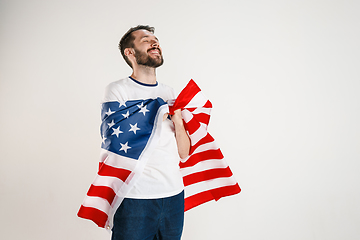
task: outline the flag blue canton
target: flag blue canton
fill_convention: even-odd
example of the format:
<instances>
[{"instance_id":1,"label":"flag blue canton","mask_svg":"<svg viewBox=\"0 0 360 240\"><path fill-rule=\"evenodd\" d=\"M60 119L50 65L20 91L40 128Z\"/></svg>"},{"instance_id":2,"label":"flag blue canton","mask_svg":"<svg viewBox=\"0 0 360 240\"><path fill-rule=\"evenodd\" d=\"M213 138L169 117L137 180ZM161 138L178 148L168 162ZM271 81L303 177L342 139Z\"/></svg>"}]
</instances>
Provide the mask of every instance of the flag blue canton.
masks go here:
<instances>
[{"instance_id":1,"label":"flag blue canton","mask_svg":"<svg viewBox=\"0 0 360 240\"><path fill-rule=\"evenodd\" d=\"M123 102L106 102L102 104L102 109L101 113L102 123L100 129L102 140L102 148L119 155L134 159L138 159L147 144L152 132L159 107L167 103L162 99L158 98L156 99L134 100Z\"/></svg>"}]
</instances>

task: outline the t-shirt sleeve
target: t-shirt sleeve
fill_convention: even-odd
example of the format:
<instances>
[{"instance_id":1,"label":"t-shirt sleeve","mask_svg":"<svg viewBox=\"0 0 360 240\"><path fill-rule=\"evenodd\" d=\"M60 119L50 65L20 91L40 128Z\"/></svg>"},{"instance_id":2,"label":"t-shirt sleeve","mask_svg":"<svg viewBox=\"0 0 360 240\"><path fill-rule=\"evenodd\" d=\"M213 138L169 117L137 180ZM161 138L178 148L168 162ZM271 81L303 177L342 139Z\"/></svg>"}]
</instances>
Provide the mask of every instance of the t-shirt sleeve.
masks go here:
<instances>
[{"instance_id":1,"label":"t-shirt sleeve","mask_svg":"<svg viewBox=\"0 0 360 240\"><path fill-rule=\"evenodd\" d=\"M124 97L123 97L119 88L115 83L110 83L105 89L105 93L104 95L103 102L118 101L122 101Z\"/></svg>"},{"instance_id":2,"label":"t-shirt sleeve","mask_svg":"<svg viewBox=\"0 0 360 240\"><path fill-rule=\"evenodd\" d=\"M172 100L176 99L176 97L174 89L171 87L169 87L169 91L170 97L168 98Z\"/></svg>"}]
</instances>

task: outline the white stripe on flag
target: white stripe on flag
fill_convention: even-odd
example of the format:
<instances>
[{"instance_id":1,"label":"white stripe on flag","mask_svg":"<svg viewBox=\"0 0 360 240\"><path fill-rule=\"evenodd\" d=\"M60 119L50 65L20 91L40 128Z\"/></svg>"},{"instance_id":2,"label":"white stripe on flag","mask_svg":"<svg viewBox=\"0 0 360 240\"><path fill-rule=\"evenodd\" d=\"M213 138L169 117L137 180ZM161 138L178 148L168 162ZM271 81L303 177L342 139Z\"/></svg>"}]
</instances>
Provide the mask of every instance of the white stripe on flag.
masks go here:
<instances>
[{"instance_id":1,"label":"white stripe on flag","mask_svg":"<svg viewBox=\"0 0 360 240\"><path fill-rule=\"evenodd\" d=\"M97 209L105 213L106 213L109 211L110 207L110 205L107 200L103 199L103 198L87 196L84 201L82 205L86 207L89 207Z\"/></svg>"},{"instance_id":2,"label":"white stripe on flag","mask_svg":"<svg viewBox=\"0 0 360 240\"><path fill-rule=\"evenodd\" d=\"M193 117L193 115L189 110L185 109L181 111L182 115L183 118L186 123L188 123Z\"/></svg>"},{"instance_id":3,"label":"white stripe on flag","mask_svg":"<svg viewBox=\"0 0 360 240\"><path fill-rule=\"evenodd\" d=\"M133 159L126 157L117 155L109 151L107 151L109 155L105 161L104 163L107 165L117 168L125 169L126 170L133 171L137 163L137 161Z\"/></svg>"},{"instance_id":4,"label":"white stripe on flag","mask_svg":"<svg viewBox=\"0 0 360 240\"><path fill-rule=\"evenodd\" d=\"M190 185L185 187L186 191L185 192L185 198L189 197L202 192L209 190L227 186L231 186L237 184L237 183L234 177L232 175L231 177L223 178L217 178L212 180L200 182Z\"/></svg>"},{"instance_id":5,"label":"white stripe on flag","mask_svg":"<svg viewBox=\"0 0 360 240\"><path fill-rule=\"evenodd\" d=\"M201 127L205 129L207 132L208 125L204 123L202 123L200 122Z\"/></svg>"},{"instance_id":6,"label":"white stripe on flag","mask_svg":"<svg viewBox=\"0 0 360 240\"><path fill-rule=\"evenodd\" d=\"M116 194L122 186L123 186L124 182L118 178L114 177L104 176L100 176L98 175L95 179L93 183L94 186L102 186L109 187L113 189Z\"/></svg>"},{"instance_id":7,"label":"white stripe on flag","mask_svg":"<svg viewBox=\"0 0 360 240\"><path fill-rule=\"evenodd\" d=\"M204 127L199 127L194 133L190 135L191 143L192 146L194 146L194 145L208 134L206 130L206 129L202 128Z\"/></svg>"},{"instance_id":8,"label":"white stripe on flag","mask_svg":"<svg viewBox=\"0 0 360 240\"><path fill-rule=\"evenodd\" d=\"M189 102L185 107L186 108L198 108L200 106L204 106L208 100L200 90Z\"/></svg>"},{"instance_id":9,"label":"white stripe on flag","mask_svg":"<svg viewBox=\"0 0 360 240\"><path fill-rule=\"evenodd\" d=\"M205 143L197 147L192 154L194 154L207 151L208 150L215 150L219 149L219 148L216 143L217 142L213 141L211 142Z\"/></svg>"},{"instance_id":10,"label":"white stripe on flag","mask_svg":"<svg viewBox=\"0 0 360 240\"><path fill-rule=\"evenodd\" d=\"M208 114L209 116L211 112L211 108L197 108L193 111L192 112L194 115L203 113L204 114Z\"/></svg>"},{"instance_id":11,"label":"white stripe on flag","mask_svg":"<svg viewBox=\"0 0 360 240\"><path fill-rule=\"evenodd\" d=\"M180 170L183 176L187 176L187 175L195 173L213 169L225 168L228 167L227 163L222 159L210 159L212 160L208 160L202 161L193 166L184 168L181 168Z\"/></svg>"}]
</instances>

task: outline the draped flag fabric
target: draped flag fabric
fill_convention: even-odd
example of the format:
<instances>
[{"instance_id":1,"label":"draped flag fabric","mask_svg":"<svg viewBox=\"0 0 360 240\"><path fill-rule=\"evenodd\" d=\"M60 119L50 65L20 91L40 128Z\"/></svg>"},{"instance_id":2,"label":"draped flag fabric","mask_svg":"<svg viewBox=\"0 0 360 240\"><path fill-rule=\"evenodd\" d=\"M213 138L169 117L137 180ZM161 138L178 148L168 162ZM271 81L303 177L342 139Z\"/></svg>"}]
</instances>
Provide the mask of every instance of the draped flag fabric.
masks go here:
<instances>
[{"instance_id":1,"label":"draped flag fabric","mask_svg":"<svg viewBox=\"0 0 360 240\"><path fill-rule=\"evenodd\" d=\"M105 102L102 106L102 117L101 134L103 140L98 173L93 183L90 187L77 216L94 221L100 227L111 229L113 225L113 217L117 209L126 195L140 176L148 159L159 140L160 134L156 129L161 128L164 114L168 113L172 114L176 109L181 109L185 125L191 141L190 155L185 159L181 159L180 168L185 188L185 211L211 200L218 200L222 197L238 194L241 190L215 141L207 131L212 105L192 79L175 100L167 104L161 98L144 100L136 100L124 102Z\"/></svg>"},{"instance_id":2,"label":"draped flag fabric","mask_svg":"<svg viewBox=\"0 0 360 240\"><path fill-rule=\"evenodd\" d=\"M120 102L106 102L102 104L102 122L101 126L102 146L100 157L99 170L93 183L90 187L84 201L79 210L78 216L93 221L100 227L111 229L113 225L113 216L124 198L141 174L147 161L156 145L160 137L160 131L155 130L161 127L163 119L163 115L168 112L168 105L160 98L155 99L139 100Z\"/></svg>"},{"instance_id":3,"label":"draped flag fabric","mask_svg":"<svg viewBox=\"0 0 360 240\"><path fill-rule=\"evenodd\" d=\"M188 132L191 141L190 156L180 162L180 169L183 176L183 180L185 188L185 211L204 203L213 200L218 200L222 197L238 194L241 190L230 169L226 162L222 153L212 136L207 132L207 128L210 118L210 112L212 107L211 103L192 79L188 84L182 91L169 109L171 115L176 109L181 109L183 118L185 123L185 127Z\"/></svg>"}]
</instances>

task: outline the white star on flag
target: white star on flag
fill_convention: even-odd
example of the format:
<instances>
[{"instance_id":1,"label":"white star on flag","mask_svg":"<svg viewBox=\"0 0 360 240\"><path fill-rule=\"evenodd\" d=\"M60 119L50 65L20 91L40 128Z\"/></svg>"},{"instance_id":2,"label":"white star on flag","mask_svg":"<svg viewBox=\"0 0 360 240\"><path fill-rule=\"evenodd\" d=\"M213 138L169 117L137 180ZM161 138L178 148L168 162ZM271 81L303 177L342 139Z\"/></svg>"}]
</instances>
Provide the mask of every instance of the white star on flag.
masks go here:
<instances>
[{"instance_id":1,"label":"white star on flag","mask_svg":"<svg viewBox=\"0 0 360 240\"><path fill-rule=\"evenodd\" d=\"M128 146L128 142L127 142L124 144L120 143L121 147L122 148L118 151L122 151L122 150L126 153L128 152L126 151L132 147Z\"/></svg>"},{"instance_id":2,"label":"white star on flag","mask_svg":"<svg viewBox=\"0 0 360 240\"><path fill-rule=\"evenodd\" d=\"M109 116L115 112L115 111L112 112L110 108L109 108L108 112L105 112L105 114Z\"/></svg>"},{"instance_id":3,"label":"white star on flag","mask_svg":"<svg viewBox=\"0 0 360 240\"><path fill-rule=\"evenodd\" d=\"M119 101L119 108L121 108L121 106L125 106L126 108L126 102L124 101Z\"/></svg>"},{"instance_id":4,"label":"white star on flag","mask_svg":"<svg viewBox=\"0 0 360 240\"><path fill-rule=\"evenodd\" d=\"M110 128L115 125L114 121L113 119L111 123L107 123L109 127Z\"/></svg>"},{"instance_id":5,"label":"white star on flag","mask_svg":"<svg viewBox=\"0 0 360 240\"><path fill-rule=\"evenodd\" d=\"M150 111L146 108L146 106L143 107L141 107L141 110L139 112L144 114L145 117L145 114L145 113Z\"/></svg>"},{"instance_id":6,"label":"white star on flag","mask_svg":"<svg viewBox=\"0 0 360 240\"><path fill-rule=\"evenodd\" d=\"M142 101L140 105L137 105L138 108L142 108L143 107L143 103Z\"/></svg>"},{"instance_id":7,"label":"white star on flag","mask_svg":"<svg viewBox=\"0 0 360 240\"><path fill-rule=\"evenodd\" d=\"M102 138L102 143L105 144L105 140L107 139L104 135Z\"/></svg>"},{"instance_id":8,"label":"white star on flag","mask_svg":"<svg viewBox=\"0 0 360 240\"><path fill-rule=\"evenodd\" d=\"M137 123L134 125L130 124L131 128L129 131L129 132L131 131L135 132L133 133L136 134L136 131L141 129L137 127Z\"/></svg>"},{"instance_id":9,"label":"white star on flag","mask_svg":"<svg viewBox=\"0 0 360 240\"><path fill-rule=\"evenodd\" d=\"M122 133L124 133L120 130L120 126L117 126L119 127L115 129L115 128L112 129L113 131L112 135L117 135L115 136L119 137L119 134Z\"/></svg>"},{"instance_id":10,"label":"white star on flag","mask_svg":"<svg viewBox=\"0 0 360 240\"><path fill-rule=\"evenodd\" d=\"M129 115L129 111L128 110L126 114L122 114L124 118L128 118L130 114Z\"/></svg>"}]
</instances>

